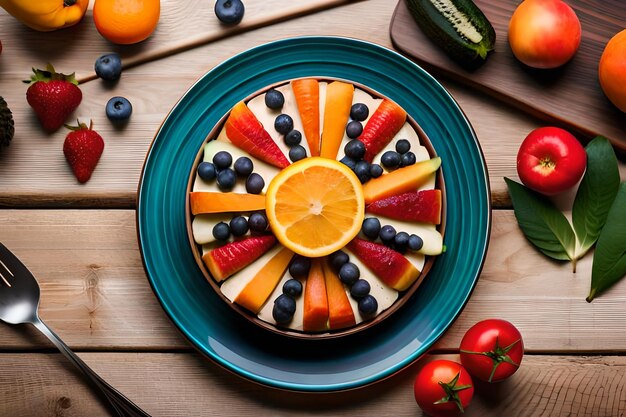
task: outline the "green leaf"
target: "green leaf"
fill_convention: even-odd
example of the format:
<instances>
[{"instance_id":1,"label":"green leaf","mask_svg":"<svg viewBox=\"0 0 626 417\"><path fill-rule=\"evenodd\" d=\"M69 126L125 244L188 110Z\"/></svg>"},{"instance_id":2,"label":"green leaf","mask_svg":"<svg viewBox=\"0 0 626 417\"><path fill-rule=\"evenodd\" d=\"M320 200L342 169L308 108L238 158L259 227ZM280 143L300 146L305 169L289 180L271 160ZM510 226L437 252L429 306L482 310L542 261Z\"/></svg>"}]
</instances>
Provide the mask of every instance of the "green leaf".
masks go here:
<instances>
[{"instance_id":1,"label":"green leaf","mask_svg":"<svg viewBox=\"0 0 626 417\"><path fill-rule=\"evenodd\" d=\"M582 257L595 243L604 225L608 214L620 184L620 177L616 155L609 141L604 137L598 136L586 146L587 160L587 166L585 174L577 192L572 211L572 222L579 243L579 247L576 253L576 258Z\"/></svg>"},{"instance_id":2,"label":"green leaf","mask_svg":"<svg viewBox=\"0 0 626 417\"><path fill-rule=\"evenodd\" d=\"M556 260L573 260L576 243L574 232L566 218L552 203L549 199L508 178L505 178L513 204L516 217L519 225L528 240L538 248L542 253Z\"/></svg>"},{"instance_id":3,"label":"green leaf","mask_svg":"<svg viewBox=\"0 0 626 417\"><path fill-rule=\"evenodd\" d=\"M592 276L591 289L586 301L590 302L599 294L607 289L626 275L626 183L621 183L617 194L608 214L605 225L600 234L597 242L592 265Z\"/></svg>"}]
</instances>

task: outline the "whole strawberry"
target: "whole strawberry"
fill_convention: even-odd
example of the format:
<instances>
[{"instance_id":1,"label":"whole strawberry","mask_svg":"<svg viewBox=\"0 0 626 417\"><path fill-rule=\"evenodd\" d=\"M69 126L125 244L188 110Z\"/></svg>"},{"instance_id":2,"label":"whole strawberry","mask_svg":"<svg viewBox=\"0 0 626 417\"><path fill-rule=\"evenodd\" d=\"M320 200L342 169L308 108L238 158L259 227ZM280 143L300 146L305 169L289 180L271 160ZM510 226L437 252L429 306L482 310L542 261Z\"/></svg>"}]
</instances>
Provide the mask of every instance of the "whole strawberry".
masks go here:
<instances>
[{"instance_id":1,"label":"whole strawberry","mask_svg":"<svg viewBox=\"0 0 626 417\"><path fill-rule=\"evenodd\" d=\"M93 130L93 123L88 127L83 123L78 122L78 126L65 126L72 131L66 137L63 148L64 155L74 174L80 183L84 183L89 180L95 168L98 163L104 148L104 142L101 136L97 132Z\"/></svg>"},{"instance_id":2,"label":"whole strawberry","mask_svg":"<svg viewBox=\"0 0 626 417\"><path fill-rule=\"evenodd\" d=\"M33 68L34 75L31 76L31 80L23 81L30 84L27 90L26 95L28 103L32 107L39 119L44 129L49 132L53 132L60 128L80 103L82 99L82 93L78 86L74 73L69 75L56 73L52 65L48 64L45 70L37 69Z\"/></svg>"}]
</instances>

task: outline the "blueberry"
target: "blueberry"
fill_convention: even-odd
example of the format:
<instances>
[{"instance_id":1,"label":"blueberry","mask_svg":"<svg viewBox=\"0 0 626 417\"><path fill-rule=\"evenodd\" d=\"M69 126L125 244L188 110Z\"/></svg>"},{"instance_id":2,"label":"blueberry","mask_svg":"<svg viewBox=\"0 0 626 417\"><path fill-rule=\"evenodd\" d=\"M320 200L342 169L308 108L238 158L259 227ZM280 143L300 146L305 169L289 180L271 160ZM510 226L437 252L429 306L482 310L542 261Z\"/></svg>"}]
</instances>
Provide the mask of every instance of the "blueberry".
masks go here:
<instances>
[{"instance_id":1,"label":"blueberry","mask_svg":"<svg viewBox=\"0 0 626 417\"><path fill-rule=\"evenodd\" d=\"M416 163L416 155L412 152L407 152L401 156L401 166L408 166L412 165Z\"/></svg>"},{"instance_id":2,"label":"blueberry","mask_svg":"<svg viewBox=\"0 0 626 417\"><path fill-rule=\"evenodd\" d=\"M362 231L365 236L371 239L376 239L379 235L381 229L381 225L379 219L373 217L367 218L363 221L362 227Z\"/></svg>"},{"instance_id":3,"label":"blueberry","mask_svg":"<svg viewBox=\"0 0 626 417\"><path fill-rule=\"evenodd\" d=\"M290 132L293 128L293 119L289 115L285 114L281 114L276 117L274 124L275 130L281 134L285 135Z\"/></svg>"},{"instance_id":4,"label":"blueberry","mask_svg":"<svg viewBox=\"0 0 626 417\"><path fill-rule=\"evenodd\" d=\"M285 135L284 140L285 144L290 147L300 144L300 143L302 139L302 135L300 131L294 129Z\"/></svg>"},{"instance_id":5,"label":"blueberry","mask_svg":"<svg viewBox=\"0 0 626 417\"><path fill-rule=\"evenodd\" d=\"M284 95L279 91L274 89L270 89L265 95L265 103L268 108L272 109L277 110L282 108L284 104Z\"/></svg>"},{"instance_id":6,"label":"blueberry","mask_svg":"<svg viewBox=\"0 0 626 417\"><path fill-rule=\"evenodd\" d=\"M374 314L378 309L378 304L376 298L369 294L359 300L358 304L358 308L361 314L368 316Z\"/></svg>"},{"instance_id":7,"label":"blueberry","mask_svg":"<svg viewBox=\"0 0 626 417\"><path fill-rule=\"evenodd\" d=\"M302 293L303 288L302 284L299 280L293 279L288 279L283 285L282 292L286 295L291 296L289 297L295 298L299 297Z\"/></svg>"},{"instance_id":8,"label":"blueberry","mask_svg":"<svg viewBox=\"0 0 626 417\"><path fill-rule=\"evenodd\" d=\"M245 9L243 2L240 0L217 0L214 9L215 14L220 21L226 24L235 24L239 23L242 19L244 15Z\"/></svg>"},{"instance_id":9,"label":"blueberry","mask_svg":"<svg viewBox=\"0 0 626 417\"><path fill-rule=\"evenodd\" d=\"M311 264L311 259L300 255L295 255L292 259L289 266L289 270L290 274L293 278L300 279L306 278L308 276Z\"/></svg>"},{"instance_id":10,"label":"blueberry","mask_svg":"<svg viewBox=\"0 0 626 417\"><path fill-rule=\"evenodd\" d=\"M410 238L408 233L402 231L397 233L394 239L394 249L399 252L404 253L406 250L408 245L409 239Z\"/></svg>"},{"instance_id":11,"label":"blueberry","mask_svg":"<svg viewBox=\"0 0 626 417\"><path fill-rule=\"evenodd\" d=\"M217 176L217 182L218 188L222 191L226 192L227 191L231 191L234 187L236 183L237 177L235 173L232 169L227 168L219 172Z\"/></svg>"},{"instance_id":12,"label":"blueberry","mask_svg":"<svg viewBox=\"0 0 626 417\"><path fill-rule=\"evenodd\" d=\"M366 150L365 145L362 141L358 140L350 140L344 147L344 151L346 156L356 161L360 160L364 157Z\"/></svg>"},{"instance_id":13,"label":"blueberry","mask_svg":"<svg viewBox=\"0 0 626 417\"><path fill-rule=\"evenodd\" d=\"M262 191L265 185L264 179L257 173L253 173L248 176L246 183L246 192L253 194L260 194Z\"/></svg>"},{"instance_id":14,"label":"blueberry","mask_svg":"<svg viewBox=\"0 0 626 417\"><path fill-rule=\"evenodd\" d=\"M345 156L339 161L342 163L352 170L354 170L356 163L357 162L347 156Z\"/></svg>"},{"instance_id":15,"label":"blueberry","mask_svg":"<svg viewBox=\"0 0 626 417\"><path fill-rule=\"evenodd\" d=\"M232 158L231 154L225 151L218 151L213 157L212 161L218 170L223 170L227 168L229 168L232 163Z\"/></svg>"},{"instance_id":16,"label":"blueberry","mask_svg":"<svg viewBox=\"0 0 626 417\"><path fill-rule=\"evenodd\" d=\"M215 239L222 241L224 241L228 240L231 234L230 228L227 223L223 222L218 222L213 228L212 233Z\"/></svg>"},{"instance_id":17,"label":"blueberry","mask_svg":"<svg viewBox=\"0 0 626 417\"><path fill-rule=\"evenodd\" d=\"M292 318L295 312L296 308L296 304L294 299L282 293L274 302L272 313L273 318L277 323L282 324L288 323Z\"/></svg>"},{"instance_id":18,"label":"blueberry","mask_svg":"<svg viewBox=\"0 0 626 417\"><path fill-rule=\"evenodd\" d=\"M373 164L371 165L370 166L370 175L372 178L376 178L380 177L383 173L383 168L378 164Z\"/></svg>"},{"instance_id":19,"label":"blueberry","mask_svg":"<svg viewBox=\"0 0 626 417\"><path fill-rule=\"evenodd\" d=\"M248 220L248 225L250 230L256 232L263 232L267 229L268 225L268 221L265 215L261 213L257 212L251 214Z\"/></svg>"},{"instance_id":20,"label":"blueberry","mask_svg":"<svg viewBox=\"0 0 626 417\"><path fill-rule=\"evenodd\" d=\"M401 155L398 153L394 151L386 151L381 157L381 163L384 167L389 168L394 168L399 166L401 161Z\"/></svg>"},{"instance_id":21,"label":"blueberry","mask_svg":"<svg viewBox=\"0 0 626 417\"><path fill-rule=\"evenodd\" d=\"M203 161L198 165L197 172L201 179L209 181L212 180L216 177L216 169L215 165L209 162Z\"/></svg>"},{"instance_id":22,"label":"blueberry","mask_svg":"<svg viewBox=\"0 0 626 417\"><path fill-rule=\"evenodd\" d=\"M294 162L298 161L307 157L306 150L303 146L299 145L294 145L289 151L289 159L293 162Z\"/></svg>"},{"instance_id":23,"label":"blueberry","mask_svg":"<svg viewBox=\"0 0 626 417\"><path fill-rule=\"evenodd\" d=\"M403 154L407 153L410 150L411 146L410 142L406 139L401 139L396 142L395 148L398 153Z\"/></svg>"},{"instance_id":24,"label":"blueberry","mask_svg":"<svg viewBox=\"0 0 626 417\"><path fill-rule=\"evenodd\" d=\"M245 235L248 232L249 228L248 222L245 217L241 216L237 216L232 218L229 224L233 236L237 237Z\"/></svg>"},{"instance_id":25,"label":"blueberry","mask_svg":"<svg viewBox=\"0 0 626 417\"><path fill-rule=\"evenodd\" d=\"M423 246L423 239L415 234L411 234L409 238L408 243L408 248L413 251L419 251Z\"/></svg>"},{"instance_id":26,"label":"blueberry","mask_svg":"<svg viewBox=\"0 0 626 417\"><path fill-rule=\"evenodd\" d=\"M352 105L350 113L350 118L357 121L362 121L366 120L369 114L369 110L367 106L363 103L356 103Z\"/></svg>"},{"instance_id":27,"label":"blueberry","mask_svg":"<svg viewBox=\"0 0 626 417\"><path fill-rule=\"evenodd\" d=\"M234 166L235 172L239 175L245 177L251 174L254 168L253 162L250 158L246 157L240 157L235 161Z\"/></svg>"},{"instance_id":28,"label":"blueberry","mask_svg":"<svg viewBox=\"0 0 626 417\"><path fill-rule=\"evenodd\" d=\"M379 234L380 239L384 242L391 242L394 240L396 235L396 231L394 227L390 225L386 225L381 227Z\"/></svg>"},{"instance_id":29,"label":"blueberry","mask_svg":"<svg viewBox=\"0 0 626 417\"><path fill-rule=\"evenodd\" d=\"M348 123L346 127L346 134L349 138L354 139L360 136L363 130L363 128L362 124L358 121L353 120Z\"/></svg>"},{"instance_id":30,"label":"blueberry","mask_svg":"<svg viewBox=\"0 0 626 417\"><path fill-rule=\"evenodd\" d=\"M106 115L109 120L113 122L121 122L125 121L129 119L132 113L132 105L126 98L118 96L114 96L108 101L106 105Z\"/></svg>"},{"instance_id":31,"label":"blueberry","mask_svg":"<svg viewBox=\"0 0 626 417\"><path fill-rule=\"evenodd\" d=\"M350 293L353 298L358 299L362 298L369 294L371 288L369 282L363 279L359 279L352 285L350 289Z\"/></svg>"},{"instance_id":32,"label":"blueberry","mask_svg":"<svg viewBox=\"0 0 626 417\"><path fill-rule=\"evenodd\" d=\"M354 172L359 179L361 183L365 183L371 179L370 174L370 165L367 161L361 160L355 164Z\"/></svg>"},{"instance_id":33,"label":"blueberry","mask_svg":"<svg viewBox=\"0 0 626 417\"><path fill-rule=\"evenodd\" d=\"M329 255L329 259L331 266L335 271L339 271L342 266L348 262L349 262L349 256L344 252L340 250L339 250Z\"/></svg>"},{"instance_id":34,"label":"blueberry","mask_svg":"<svg viewBox=\"0 0 626 417\"><path fill-rule=\"evenodd\" d=\"M120 77L122 69L122 65L120 56L116 53L111 53L100 56L95 62L94 68L96 73L100 78L104 80L111 81L118 80Z\"/></svg>"},{"instance_id":35,"label":"blueberry","mask_svg":"<svg viewBox=\"0 0 626 417\"><path fill-rule=\"evenodd\" d=\"M359 279L360 275L360 270L355 264L351 262L346 262L348 263L343 264L339 270L338 274L341 281L345 284L349 286L353 285Z\"/></svg>"}]
</instances>

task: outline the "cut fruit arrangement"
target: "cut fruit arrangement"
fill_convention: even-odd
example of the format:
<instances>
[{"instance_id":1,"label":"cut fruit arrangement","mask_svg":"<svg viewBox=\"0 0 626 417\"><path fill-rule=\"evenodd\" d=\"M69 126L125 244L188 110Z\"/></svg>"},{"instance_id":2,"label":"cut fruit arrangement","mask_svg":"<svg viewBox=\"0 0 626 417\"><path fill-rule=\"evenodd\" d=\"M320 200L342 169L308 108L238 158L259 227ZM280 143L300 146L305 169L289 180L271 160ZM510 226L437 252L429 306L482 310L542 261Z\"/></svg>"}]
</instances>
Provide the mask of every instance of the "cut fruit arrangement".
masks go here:
<instances>
[{"instance_id":1,"label":"cut fruit arrangement","mask_svg":"<svg viewBox=\"0 0 626 417\"><path fill-rule=\"evenodd\" d=\"M434 257L443 252L444 193L440 171L441 159L436 156L425 136L396 103L348 81L307 78L281 83L235 105L222 124L216 127L203 148L190 179L188 204L190 235L198 262L209 280L222 297L254 321L280 333L306 337L326 337L354 332L389 315L415 290L432 264Z\"/></svg>"}]
</instances>

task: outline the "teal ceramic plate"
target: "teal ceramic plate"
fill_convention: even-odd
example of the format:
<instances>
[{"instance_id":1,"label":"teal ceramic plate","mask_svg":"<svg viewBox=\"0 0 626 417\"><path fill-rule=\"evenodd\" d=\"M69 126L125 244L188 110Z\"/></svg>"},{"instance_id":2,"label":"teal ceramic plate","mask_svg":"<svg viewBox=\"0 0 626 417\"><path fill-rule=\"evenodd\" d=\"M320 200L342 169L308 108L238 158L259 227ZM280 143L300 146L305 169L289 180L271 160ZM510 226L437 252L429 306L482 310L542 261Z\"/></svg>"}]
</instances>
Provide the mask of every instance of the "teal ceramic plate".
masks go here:
<instances>
[{"instance_id":1,"label":"teal ceramic plate","mask_svg":"<svg viewBox=\"0 0 626 417\"><path fill-rule=\"evenodd\" d=\"M467 302L477 280L485 258L491 223L490 196L486 166L473 129L453 98L434 78L409 60L386 48L353 39L330 37L305 37L287 39L263 45L244 52L214 68L191 87L169 114L156 135L146 159L138 194L137 223L140 247L146 272L155 293L169 317L195 347L219 365L255 382L282 389L313 392L326 392L357 388L393 375L423 355L452 323ZM419 290L391 317L367 330L337 339L311 341L288 338L259 328L239 315L221 300L203 276L194 259L188 240L185 219L185 205L188 176L200 147L215 124L240 100L269 84L305 76L333 77L348 79L365 85L395 101L407 111L425 131L442 160L447 199L446 252L439 257Z\"/></svg>"}]
</instances>

